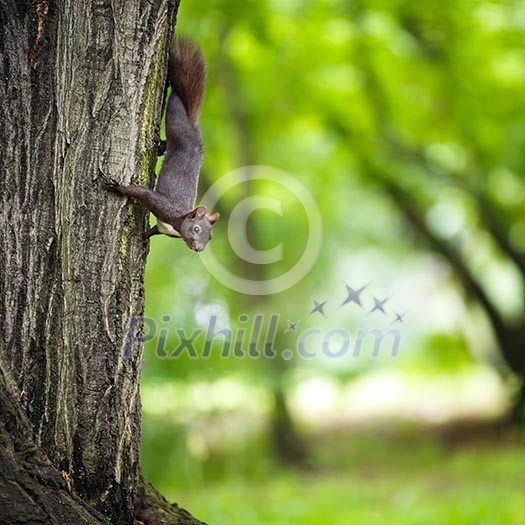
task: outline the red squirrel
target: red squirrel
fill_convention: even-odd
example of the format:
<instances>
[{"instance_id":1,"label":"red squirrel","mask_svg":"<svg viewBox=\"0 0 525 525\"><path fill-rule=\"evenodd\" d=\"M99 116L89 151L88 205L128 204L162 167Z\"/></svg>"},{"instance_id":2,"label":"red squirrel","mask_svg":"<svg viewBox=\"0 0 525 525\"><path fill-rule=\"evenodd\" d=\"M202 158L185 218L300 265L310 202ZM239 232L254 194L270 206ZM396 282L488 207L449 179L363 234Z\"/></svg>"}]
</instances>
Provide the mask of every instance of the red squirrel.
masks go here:
<instances>
[{"instance_id":1,"label":"red squirrel","mask_svg":"<svg viewBox=\"0 0 525 525\"><path fill-rule=\"evenodd\" d=\"M164 161L154 191L133 184L124 185L113 179L104 181L104 185L107 190L139 200L157 219L157 224L143 235L148 239L154 235L163 234L173 237L182 238L190 249L200 253L211 239L212 227L220 217L218 212L208 216L206 206L195 207L199 175L203 157L201 134L198 122L200 109L204 94L206 71L202 50L186 38L178 38L169 57L168 71L172 92L167 105L166 116L166 148Z\"/></svg>"}]
</instances>

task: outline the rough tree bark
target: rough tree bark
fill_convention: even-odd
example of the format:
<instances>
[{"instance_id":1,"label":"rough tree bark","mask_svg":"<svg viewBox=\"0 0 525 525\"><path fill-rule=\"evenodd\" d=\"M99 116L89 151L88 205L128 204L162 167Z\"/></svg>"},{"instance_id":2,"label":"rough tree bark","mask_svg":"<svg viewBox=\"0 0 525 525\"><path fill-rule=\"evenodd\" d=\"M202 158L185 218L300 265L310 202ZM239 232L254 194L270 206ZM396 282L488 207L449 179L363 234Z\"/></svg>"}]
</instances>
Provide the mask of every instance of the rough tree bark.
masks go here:
<instances>
[{"instance_id":1,"label":"rough tree bark","mask_svg":"<svg viewBox=\"0 0 525 525\"><path fill-rule=\"evenodd\" d=\"M2 176L0 180L0 318L2 330L0 344L0 523L165 523L199 523L186 512L169 504L139 476L139 460L141 415L139 389L143 352L141 344L125 345L132 317L143 313L143 276L146 252L141 236L146 218L143 209L105 192L98 185L102 176L148 184L155 160L155 141L162 110L167 52L178 7L178 0L99 0L95 2L74 2L70 0L0 0L0 97L0 135Z\"/></svg>"}]
</instances>

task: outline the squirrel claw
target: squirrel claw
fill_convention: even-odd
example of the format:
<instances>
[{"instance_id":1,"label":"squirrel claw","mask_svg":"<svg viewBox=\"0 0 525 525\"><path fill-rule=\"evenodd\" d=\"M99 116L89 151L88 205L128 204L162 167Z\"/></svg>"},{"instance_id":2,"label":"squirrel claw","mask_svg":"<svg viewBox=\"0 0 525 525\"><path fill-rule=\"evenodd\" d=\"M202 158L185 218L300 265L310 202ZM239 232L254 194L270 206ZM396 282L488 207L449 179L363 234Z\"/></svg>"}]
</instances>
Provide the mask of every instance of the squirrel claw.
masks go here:
<instances>
[{"instance_id":1,"label":"squirrel claw","mask_svg":"<svg viewBox=\"0 0 525 525\"><path fill-rule=\"evenodd\" d=\"M146 232L145 231L142 235L143 245L144 253L147 255L149 253L150 247L150 236L146 234L148 233Z\"/></svg>"},{"instance_id":2,"label":"squirrel claw","mask_svg":"<svg viewBox=\"0 0 525 525\"><path fill-rule=\"evenodd\" d=\"M103 179L103 188L109 191L115 191L120 186L119 182L114 179L110 178L111 179Z\"/></svg>"}]
</instances>

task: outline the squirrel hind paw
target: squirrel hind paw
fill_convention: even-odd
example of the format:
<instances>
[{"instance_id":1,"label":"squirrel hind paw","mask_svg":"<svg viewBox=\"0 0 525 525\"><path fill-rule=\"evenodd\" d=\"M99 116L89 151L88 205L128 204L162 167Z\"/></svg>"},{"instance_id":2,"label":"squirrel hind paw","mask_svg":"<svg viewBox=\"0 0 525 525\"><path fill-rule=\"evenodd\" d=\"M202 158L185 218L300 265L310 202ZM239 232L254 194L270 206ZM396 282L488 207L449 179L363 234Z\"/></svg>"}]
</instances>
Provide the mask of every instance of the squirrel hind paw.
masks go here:
<instances>
[{"instance_id":1,"label":"squirrel hind paw","mask_svg":"<svg viewBox=\"0 0 525 525\"><path fill-rule=\"evenodd\" d=\"M167 142L168 141L159 139L160 140L156 141L157 152L157 156L159 157L165 155L167 148Z\"/></svg>"}]
</instances>

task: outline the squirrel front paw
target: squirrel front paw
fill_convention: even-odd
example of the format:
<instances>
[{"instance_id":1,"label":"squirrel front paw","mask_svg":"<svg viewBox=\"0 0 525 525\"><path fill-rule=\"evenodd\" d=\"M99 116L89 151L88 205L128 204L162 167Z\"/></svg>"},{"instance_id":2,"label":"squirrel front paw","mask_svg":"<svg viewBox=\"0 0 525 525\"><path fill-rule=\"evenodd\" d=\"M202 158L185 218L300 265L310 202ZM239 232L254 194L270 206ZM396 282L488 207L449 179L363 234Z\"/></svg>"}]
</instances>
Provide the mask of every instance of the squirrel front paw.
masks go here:
<instances>
[{"instance_id":1,"label":"squirrel front paw","mask_svg":"<svg viewBox=\"0 0 525 525\"><path fill-rule=\"evenodd\" d=\"M108 191L118 192L119 187L120 183L114 179L110 178L109 179L105 178L102 181L103 188Z\"/></svg>"}]
</instances>

